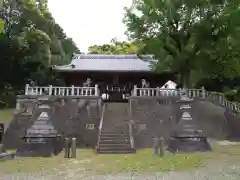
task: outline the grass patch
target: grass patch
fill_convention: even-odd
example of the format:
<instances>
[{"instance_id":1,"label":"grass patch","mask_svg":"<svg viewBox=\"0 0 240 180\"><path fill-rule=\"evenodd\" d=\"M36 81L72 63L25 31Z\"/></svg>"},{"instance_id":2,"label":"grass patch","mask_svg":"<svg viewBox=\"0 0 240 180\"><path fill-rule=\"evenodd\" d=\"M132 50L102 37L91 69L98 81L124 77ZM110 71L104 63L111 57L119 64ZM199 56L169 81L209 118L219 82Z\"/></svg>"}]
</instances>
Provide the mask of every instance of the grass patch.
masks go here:
<instances>
[{"instance_id":1,"label":"grass patch","mask_svg":"<svg viewBox=\"0 0 240 180\"><path fill-rule=\"evenodd\" d=\"M0 161L0 172L6 173L27 172L33 172L52 171L54 170L68 172L72 170L75 171L81 169L94 172L100 174L108 173L135 172L143 172L141 173L168 171L173 171L186 170L194 168L203 167L206 165L206 167L213 162L218 165L220 165L224 162L228 164L235 164L240 162L240 144L224 146L220 146L216 144L213 144L213 152L199 153L179 154L173 155L167 152L164 157L154 156L152 149L148 149L138 150L136 154L96 154L93 149L77 149L77 159L63 159L63 152L56 157L44 158L19 158L14 160L4 161Z\"/></svg>"},{"instance_id":2,"label":"grass patch","mask_svg":"<svg viewBox=\"0 0 240 180\"><path fill-rule=\"evenodd\" d=\"M0 109L0 122L10 122L13 118L14 109Z\"/></svg>"},{"instance_id":3,"label":"grass patch","mask_svg":"<svg viewBox=\"0 0 240 180\"><path fill-rule=\"evenodd\" d=\"M59 166L63 161L63 156L58 155L60 156L46 158L36 157L18 158L17 158L13 160L4 161L0 161L0 173L9 173L28 172L38 172L51 170Z\"/></svg>"},{"instance_id":4,"label":"grass patch","mask_svg":"<svg viewBox=\"0 0 240 180\"><path fill-rule=\"evenodd\" d=\"M140 150L135 154L102 154L90 156L84 160L78 157L78 164L76 161L72 164L68 164L68 167L74 167L78 166L101 173L110 173L131 172L153 172L168 171L181 170L198 167L202 166L204 161L207 157L205 153L181 154L174 155L170 154L166 154L164 157L154 156L152 149L143 149L145 150ZM82 149L79 153L84 153Z\"/></svg>"},{"instance_id":5,"label":"grass patch","mask_svg":"<svg viewBox=\"0 0 240 180\"><path fill-rule=\"evenodd\" d=\"M6 173L27 172L35 172L50 171L56 169L63 171L68 170L75 170L80 168L102 174L103 173L109 173L132 172L155 172L175 170L182 170L196 167L200 167L206 158L205 155L200 153L188 154L171 155L169 154L162 158L157 156L152 156L152 149L139 150L136 154L95 154L94 150L90 149L77 149L77 159L64 159L62 153L55 157L45 158L38 158L34 157L30 158L19 158L14 160L4 161L0 161L0 172Z\"/></svg>"}]
</instances>

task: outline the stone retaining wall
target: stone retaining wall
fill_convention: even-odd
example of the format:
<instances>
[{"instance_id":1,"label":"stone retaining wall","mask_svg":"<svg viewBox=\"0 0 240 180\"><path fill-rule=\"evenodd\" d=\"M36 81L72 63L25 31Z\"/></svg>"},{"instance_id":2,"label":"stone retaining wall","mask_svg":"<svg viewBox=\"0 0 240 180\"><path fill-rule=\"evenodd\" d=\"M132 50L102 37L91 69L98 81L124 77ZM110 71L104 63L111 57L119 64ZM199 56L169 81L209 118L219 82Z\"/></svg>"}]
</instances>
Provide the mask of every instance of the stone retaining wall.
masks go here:
<instances>
[{"instance_id":1,"label":"stone retaining wall","mask_svg":"<svg viewBox=\"0 0 240 180\"><path fill-rule=\"evenodd\" d=\"M179 107L175 102L179 99L174 98L170 99L162 99L138 97L130 99L130 109L131 115L130 119L135 123L134 128L135 142L136 148L148 148L153 146L153 142L152 138L155 136L164 137L166 143L168 142L170 134L176 126L176 122L178 122L179 114L177 118L174 115ZM217 140L221 140L226 139L230 131L234 131L236 136L240 135L235 132L240 132L240 120L238 125L236 119L237 118L228 118L228 124L224 115L225 109L210 102L205 101L201 100L194 100L192 107L191 114L196 123L199 128L203 129L207 137L213 139Z\"/></svg>"},{"instance_id":2,"label":"stone retaining wall","mask_svg":"<svg viewBox=\"0 0 240 180\"><path fill-rule=\"evenodd\" d=\"M133 98L135 99L130 99L129 105L130 107L130 118L134 123L134 128L135 144L136 148L148 148L153 146L153 138L156 136L160 137L164 137L166 140L169 138L169 134L174 126L175 122L171 118L171 106L165 105L155 99Z\"/></svg>"},{"instance_id":3,"label":"stone retaining wall","mask_svg":"<svg viewBox=\"0 0 240 180\"><path fill-rule=\"evenodd\" d=\"M232 113L233 112L230 112L226 111L224 115L225 115L227 122L227 126L228 124L227 129L228 135L227 139L233 141L240 141L240 116Z\"/></svg>"},{"instance_id":4,"label":"stone retaining wall","mask_svg":"<svg viewBox=\"0 0 240 180\"><path fill-rule=\"evenodd\" d=\"M63 135L64 137L68 136L77 138L77 145L80 146L95 147L97 142L98 134L98 128L101 116L102 101L98 98L90 97L92 98L84 97L50 97L51 105L51 109L52 113L53 124L59 134ZM38 117L40 115L36 111L38 102L36 97L22 96L18 96L20 105L18 107L13 120L9 125L5 133L4 138L4 143L7 148L17 148L21 146L23 141L22 138L25 135L26 131L33 123ZM29 111L28 113L27 108Z\"/></svg>"}]
</instances>

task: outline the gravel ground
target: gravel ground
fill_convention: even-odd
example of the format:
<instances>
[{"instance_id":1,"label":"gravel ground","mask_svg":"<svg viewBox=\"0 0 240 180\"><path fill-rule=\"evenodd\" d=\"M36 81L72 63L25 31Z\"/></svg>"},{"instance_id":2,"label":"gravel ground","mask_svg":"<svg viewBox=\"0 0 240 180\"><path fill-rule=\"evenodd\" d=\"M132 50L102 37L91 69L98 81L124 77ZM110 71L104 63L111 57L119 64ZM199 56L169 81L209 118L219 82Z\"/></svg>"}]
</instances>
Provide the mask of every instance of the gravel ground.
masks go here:
<instances>
[{"instance_id":1,"label":"gravel ground","mask_svg":"<svg viewBox=\"0 0 240 180\"><path fill-rule=\"evenodd\" d=\"M136 173L126 173L114 175L98 175L95 173L90 171L86 171L83 169L69 169L64 172L59 172L56 168L53 172L49 172L34 174L19 174L3 175L0 179L7 180L63 180L67 179L72 180L240 180L240 165L234 165L228 166L230 165L218 166L206 167L189 171L169 172L164 173L164 172L144 174Z\"/></svg>"}]
</instances>

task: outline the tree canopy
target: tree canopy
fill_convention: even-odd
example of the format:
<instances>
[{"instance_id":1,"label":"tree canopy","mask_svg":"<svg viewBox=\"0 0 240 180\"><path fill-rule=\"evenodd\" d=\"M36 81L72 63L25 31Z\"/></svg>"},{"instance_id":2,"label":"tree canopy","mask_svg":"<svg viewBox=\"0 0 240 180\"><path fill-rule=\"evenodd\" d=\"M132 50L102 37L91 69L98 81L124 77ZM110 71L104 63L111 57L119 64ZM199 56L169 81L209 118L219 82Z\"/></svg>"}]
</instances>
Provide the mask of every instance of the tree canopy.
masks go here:
<instances>
[{"instance_id":1,"label":"tree canopy","mask_svg":"<svg viewBox=\"0 0 240 180\"><path fill-rule=\"evenodd\" d=\"M139 44L135 42L127 42L123 41L121 42L116 39L112 39L110 43L109 44L97 45L90 46L88 49L88 52L91 54L137 54L139 50L140 44Z\"/></svg>"},{"instance_id":2,"label":"tree canopy","mask_svg":"<svg viewBox=\"0 0 240 180\"><path fill-rule=\"evenodd\" d=\"M224 1L216 0L175 0L135 0L130 8L126 8L126 13L124 21L127 26L127 33L130 39L140 41L144 46L140 50L141 53L154 54L158 62L155 66L158 71L169 71L176 72L180 75L180 79L184 86L190 86L190 78L197 74L200 77L204 77L209 76L213 78L233 78L240 75L240 68L239 49L240 21L238 20L240 16L239 1L235 0L228 0Z\"/></svg>"},{"instance_id":3,"label":"tree canopy","mask_svg":"<svg viewBox=\"0 0 240 180\"><path fill-rule=\"evenodd\" d=\"M27 83L28 79L32 79L39 84L46 84L50 81L54 80L50 72L49 67L53 64L64 64L69 62L73 53L79 53L79 51L72 39L67 37L62 28L55 21L48 9L48 4L47 0L20 0L16 1L8 0L4 0L0 5L1 14L0 15L0 70L0 101L5 103L10 102L5 98L11 98L13 101L15 96L23 86Z\"/></svg>"}]
</instances>

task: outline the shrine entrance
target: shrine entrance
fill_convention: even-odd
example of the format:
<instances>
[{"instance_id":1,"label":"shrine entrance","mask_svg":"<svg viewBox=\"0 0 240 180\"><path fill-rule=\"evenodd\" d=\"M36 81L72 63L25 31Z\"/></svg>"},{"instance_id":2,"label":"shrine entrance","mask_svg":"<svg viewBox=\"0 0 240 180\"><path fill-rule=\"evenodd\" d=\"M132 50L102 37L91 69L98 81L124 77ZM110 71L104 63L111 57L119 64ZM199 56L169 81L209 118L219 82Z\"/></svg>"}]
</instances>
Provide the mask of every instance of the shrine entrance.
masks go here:
<instances>
[{"instance_id":1,"label":"shrine entrance","mask_svg":"<svg viewBox=\"0 0 240 180\"><path fill-rule=\"evenodd\" d=\"M100 86L100 91L102 98L105 102L128 102L127 96L128 98L131 94L131 93L133 86L127 83L124 84L124 82L121 83L119 80L119 76L117 73L115 76L114 74L112 81L113 83L105 85L104 84L101 88Z\"/></svg>"},{"instance_id":2,"label":"shrine entrance","mask_svg":"<svg viewBox=\"0 0 240 180\"><path fill-rule=\"evenodd\" d=\"M112 85L114 86L106 86L101 90L100 90L102 98L105 102L128 102L128 99L127 99L131 94L131 89L125 86L121 87L123 86L116 86Z\"/></svg>"}]
</instances>

